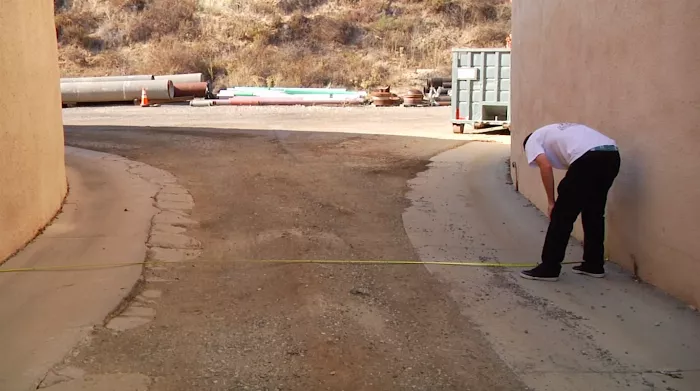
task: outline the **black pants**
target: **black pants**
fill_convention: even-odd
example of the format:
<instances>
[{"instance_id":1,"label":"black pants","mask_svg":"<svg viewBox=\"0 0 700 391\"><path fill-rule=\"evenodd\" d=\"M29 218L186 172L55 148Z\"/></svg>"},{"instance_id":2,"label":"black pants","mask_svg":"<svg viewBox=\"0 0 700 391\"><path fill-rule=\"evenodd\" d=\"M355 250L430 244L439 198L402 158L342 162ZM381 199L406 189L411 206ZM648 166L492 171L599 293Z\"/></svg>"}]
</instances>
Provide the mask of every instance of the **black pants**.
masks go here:
<instances>
[{"instance_id":1,"label":"black pants","mask_svg":"<svg viewBox=\"0 0 700 391\"><path fill-rule=\"evenodd\" d=\"M582 214L582 223L584 231L584 252L583 259L587 264L603 266L604 260L605 210L608 192L619 172L620 166L620 156L618 151L589 151L571 164L565 176L557 187L558 195L553 210L542 253L542 261L543 265L555 271L561 271L561 263L564 259L567 245L578 215Z\"/></svg>"}]
</instances>

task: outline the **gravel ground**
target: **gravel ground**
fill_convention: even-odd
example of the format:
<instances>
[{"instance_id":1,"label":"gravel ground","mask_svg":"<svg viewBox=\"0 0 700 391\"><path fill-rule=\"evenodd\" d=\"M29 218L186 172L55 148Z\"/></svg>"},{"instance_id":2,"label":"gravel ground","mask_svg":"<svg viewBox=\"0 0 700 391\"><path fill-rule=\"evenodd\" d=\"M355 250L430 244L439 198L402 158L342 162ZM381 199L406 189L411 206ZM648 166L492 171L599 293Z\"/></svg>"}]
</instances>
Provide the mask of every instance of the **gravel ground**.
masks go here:
<instances>
[{"instance_id":1,"label":"gravel ground","mask_svg":"<svg viewBox=\"0 0 700 391\"><path fill-rule=\"evenodd\" d=\"M130 373L146 375L153 380L149 390L519 390L526 389L463 315L446 290L421 266L277 265L236 262L243 259L418 259L402 226L407 181L425 168L429 158L466 142L343 133L354 115L359 132L373 129L444 132L453 139L448 122L444 129L430 110L402 111L415 117L379 121L378 109L300 109L222 111L227 118L185 119L187 107L163 107L151 124L146 118L151 109L129 108L115 121L119 108L66 109L66 144L113 153L171 171L193 196L195 204L192 217L200 223L189 231L204 247L200 262L153 270L142 290L163 292L154 305L157 314L152 322L120 333L102 327L62 365L81 368L91 375ZM312 127L328 129L327 133L287 132ZM206 109L192 115L206 117L215 111Z\"/></svg>"}]
</instances>

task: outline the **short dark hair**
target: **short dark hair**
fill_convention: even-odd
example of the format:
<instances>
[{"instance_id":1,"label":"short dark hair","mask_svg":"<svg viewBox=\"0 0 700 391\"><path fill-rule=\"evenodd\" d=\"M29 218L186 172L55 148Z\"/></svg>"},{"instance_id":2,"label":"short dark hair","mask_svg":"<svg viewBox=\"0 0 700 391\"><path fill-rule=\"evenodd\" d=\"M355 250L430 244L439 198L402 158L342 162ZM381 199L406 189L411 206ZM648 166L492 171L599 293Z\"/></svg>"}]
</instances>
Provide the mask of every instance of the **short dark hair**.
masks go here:
<instances>
[{"instance_id":1,"label":"short dark hair","mask_svg":"<svg viewBox=\"0 0 700 391\"><path fill-rule=\"evenodd\" d=\"M528 134L530 135L527 135L523 142L523 149L525 149L525 147L529 139L532 135L532 133Z\"/></svg>"}]
</instances>

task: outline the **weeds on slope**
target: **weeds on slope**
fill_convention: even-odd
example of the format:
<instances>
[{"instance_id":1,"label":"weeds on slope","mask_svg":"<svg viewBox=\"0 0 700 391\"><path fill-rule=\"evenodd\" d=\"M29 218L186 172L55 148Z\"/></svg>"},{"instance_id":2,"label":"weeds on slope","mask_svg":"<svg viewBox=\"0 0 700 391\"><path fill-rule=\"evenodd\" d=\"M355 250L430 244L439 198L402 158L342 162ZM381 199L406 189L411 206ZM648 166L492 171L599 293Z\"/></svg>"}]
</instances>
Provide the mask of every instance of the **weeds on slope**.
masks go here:
<instances>
[{"instance_id":1,"label":"weeds on slope","mask_svg":"<svg viewBox=\"0 0 700 391\"><path fill-rule=\"evenodd\" d=\"M437 68L447 70L451 64L450 49L457 46L503 47L510 28L510 3L506 0L182 0L73 0L68 4L55 0L56 28L63 75L101 75L123 73L203 72L220 85L240 84L313 86L340 85L367 88L381 84L401 84L407 82L415 68Z\"/></svg>"}]
</instances>

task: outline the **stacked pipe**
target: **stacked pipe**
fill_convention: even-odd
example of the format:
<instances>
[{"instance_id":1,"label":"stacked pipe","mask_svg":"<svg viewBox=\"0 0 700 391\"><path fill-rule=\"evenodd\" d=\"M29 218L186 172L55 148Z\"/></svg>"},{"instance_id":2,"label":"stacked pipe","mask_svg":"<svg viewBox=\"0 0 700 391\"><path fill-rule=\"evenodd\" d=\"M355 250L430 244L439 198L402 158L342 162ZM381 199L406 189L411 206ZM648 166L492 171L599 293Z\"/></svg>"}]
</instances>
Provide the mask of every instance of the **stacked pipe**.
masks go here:
<instances>
[{"instance_id":1,"label":"stacked pipe","mask_svg":"<svg viewBox=\"0 0 700 391\"><path fill-rule=\"evenodd\" d=\"M427 79L424 91L430 98L431 104L438 106L448 106L451 104L452 80L449 78L436 77L434 78Z\"/></svg>"},{"instance_id":2,"label":"stacked pipe","mask_svg":"<svg viewBox=\"0 0 700 391\"><path fill-rule=\"evenodd\" d=\"M366 93L361 91L349 91L343 88L277 88L255 87L234 87L221 90L218 94L218 99L194 100L190 102L190 106L197 107L228 105L244 106L263 105L302 105L306 106L321 105L333 106L346 105L359 105L365 102Z\"/></svg>"},{"instance_id":3,"label":"stacked pipe","mask_svg":"<svg viewBox=\"0 0 700 391\"><path fill-rule=\"evenodd\" d=\"M61 78L60 82L62 101L64 105L71 105L81 103L112 103L140 101L142 90L146 90L149 100L154 103L164 103L187 100L197 97L206 97L209 91L208 84L201 73L169 75L131 75L71 78Z\"/></svg>"},{"instance_id":4,"label":"stacked pipe","mask_svg":"<svg viewBox=\"0 0 700 391\"><path fill-rule=\"evenodd\" d=\"M426 83L428 88L433 87L437 89L438 87L442 87L447 89L451 89L452 87L452 82L451 78L450 78L434 77L436 78L431 78L427 79L427 83Z\"/></svg>"},{"instance_id":5,"label":"stacked pipe","mask_svg":"<svg viewBox=\"0 0 700 391\"><path fill-rule=\"evenodd\" d=\"M352 98L340 100L331 100L324 98L316 98L278 97L255 97L237 96L239 97L212 99L200 99L192 100L189 104L193 107L222 106L278 106L282 105L293 106L332 106L359 105L364 103L364 98Z\"/></svg>"}]
</instances>

